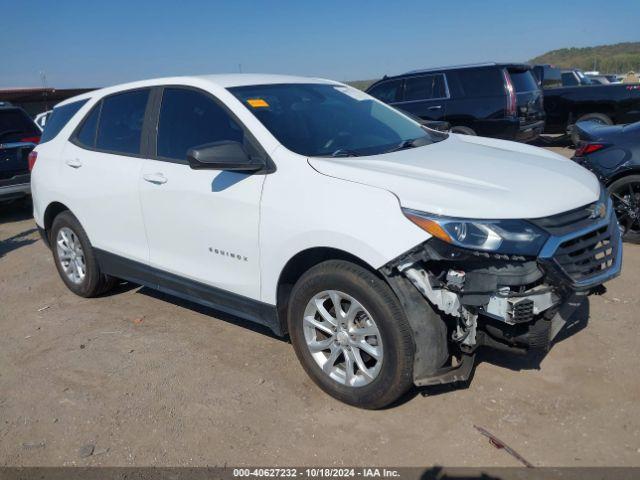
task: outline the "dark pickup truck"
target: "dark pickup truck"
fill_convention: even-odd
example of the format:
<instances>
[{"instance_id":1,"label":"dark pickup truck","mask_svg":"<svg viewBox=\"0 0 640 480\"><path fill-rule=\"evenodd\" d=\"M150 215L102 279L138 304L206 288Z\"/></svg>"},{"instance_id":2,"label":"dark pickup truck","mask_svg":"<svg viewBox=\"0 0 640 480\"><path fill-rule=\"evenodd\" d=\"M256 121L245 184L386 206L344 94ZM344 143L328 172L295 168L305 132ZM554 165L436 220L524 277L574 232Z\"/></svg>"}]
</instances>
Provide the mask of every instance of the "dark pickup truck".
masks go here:
<instances>
[{"instance_id":1,"label":"dark pickup truck","mask_svg":"<svg viewBox=\"0 0 640 480\"><path fill-rule=\"evenodd\" d=\"M544 89L544 105L546 117L545 133L566 133L572 125L579 121L593 121L607 125L631 123L640 120L640 84L620 84L600 85L580 84L573 86L556 86L552 79L557 76L559 78L569 72L547 66L537 66L533 69Z\"/></svg>"}]
</instances>

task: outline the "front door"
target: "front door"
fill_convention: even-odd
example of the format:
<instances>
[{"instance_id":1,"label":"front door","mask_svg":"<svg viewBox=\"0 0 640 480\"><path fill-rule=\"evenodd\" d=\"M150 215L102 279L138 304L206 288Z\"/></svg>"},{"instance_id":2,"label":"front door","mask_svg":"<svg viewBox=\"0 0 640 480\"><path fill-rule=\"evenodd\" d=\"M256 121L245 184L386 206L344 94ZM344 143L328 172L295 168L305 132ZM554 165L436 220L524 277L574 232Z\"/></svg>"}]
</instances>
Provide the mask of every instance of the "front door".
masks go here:
<instances>
[{"instance_id":1,"label":"front door","mask_svg":"<svg viewBox=\"0 0 640 480\"><path fill-rule=\"evenodd\" d=\"M144 161L140 179L140 195L150 252L150 266L227 291L255 299L260 298L259 243L259 210L264 175L214 170L192 170L186 160L186 151L195 146L226 140L241 142L245 141L243 129L209 93L186 87L167 87L162 90L154 157Z\"/></svg>"}]
</instances>

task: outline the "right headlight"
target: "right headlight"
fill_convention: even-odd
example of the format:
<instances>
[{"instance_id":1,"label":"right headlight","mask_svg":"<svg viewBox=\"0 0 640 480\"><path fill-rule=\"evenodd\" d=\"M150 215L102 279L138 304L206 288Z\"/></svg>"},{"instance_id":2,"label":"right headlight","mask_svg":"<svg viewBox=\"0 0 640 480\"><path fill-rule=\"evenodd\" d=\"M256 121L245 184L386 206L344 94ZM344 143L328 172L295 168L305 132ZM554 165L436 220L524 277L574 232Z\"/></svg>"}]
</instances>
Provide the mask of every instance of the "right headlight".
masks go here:
<instances>
[{"instance_id":1,"label":"right headlight","mask_svg":"<svg viewBox=\"0 0 640 480\"><path fill-rule=\"evenodd\" d=\"M527 255L536 256L548 238L548 234L537 227L523 220L487 220L452 218L434 215L409 209L402 209L405 216L415 224L435 237L446 242L463 248L507 254Z\"/></svg>"}]
</instances>

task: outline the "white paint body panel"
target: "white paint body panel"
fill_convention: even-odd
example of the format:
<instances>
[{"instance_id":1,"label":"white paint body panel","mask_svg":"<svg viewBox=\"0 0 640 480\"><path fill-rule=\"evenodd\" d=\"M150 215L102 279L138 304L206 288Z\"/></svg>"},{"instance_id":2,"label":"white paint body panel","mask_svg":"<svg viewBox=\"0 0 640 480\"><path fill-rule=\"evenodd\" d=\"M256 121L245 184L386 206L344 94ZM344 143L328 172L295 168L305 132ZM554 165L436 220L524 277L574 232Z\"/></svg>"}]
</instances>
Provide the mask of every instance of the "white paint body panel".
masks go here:
<instances>
[{"instance_id":1,"label":"white paint body panel","mask_svg":"<svg viewBox=\"0 0 640 480\"><path fill-rule=\"evenodd\" d=\"M38 158L32 177L35 221L43 227L45 209L53 202L63 203L78 217L94 246L161 269L267 303L275 304L278 279L287 262L300 252L317 247L331 247L353 255L376 269L429 238L428 234L403 217L401 206L452 216L475 218L533 218L562 212L597 200L599 187L593 174L556 155L530 146L482 138L451 135L448 140L432 145L374 157L327 159L309 159L287 150L225 87L269 83L338 83L324 80L282 76L243 75L177 77L137 82L92 92L61 102L70 103L83 98L90 99L53 140L37 147ZM123 90L157 85L183 85L204 89L226 104L258 141L276 164L275 173L244 175L218 171L192 170L186 165L91 152L66 141L90 108L103 96ZM143 175L161 173L168 179L166 184L157 185L144 181ZM246 262L210 252L209 247L248 257ZM82 162L80 169L71 169L65 162L69 156ZM224 189L215 189L216 181L228 184Z\"/></svg>"},{"instance_id":2,"label":"white paint body panel","mask_svg":"<svg viewBox=\"0 0 640 480\"><path fill-rule=\"evenodd\" d=\"M524 144L486 138L451 134L448 139L435 144L382 155L367 157L327 159L314 158L310 162L316 169L324 174L390 190L398 196L403 207L445 216L486 219L539 218L570 210L598 200L600 188L597 178L590 172L572 161L554 153Z\"/></svg>"}]
</instances>

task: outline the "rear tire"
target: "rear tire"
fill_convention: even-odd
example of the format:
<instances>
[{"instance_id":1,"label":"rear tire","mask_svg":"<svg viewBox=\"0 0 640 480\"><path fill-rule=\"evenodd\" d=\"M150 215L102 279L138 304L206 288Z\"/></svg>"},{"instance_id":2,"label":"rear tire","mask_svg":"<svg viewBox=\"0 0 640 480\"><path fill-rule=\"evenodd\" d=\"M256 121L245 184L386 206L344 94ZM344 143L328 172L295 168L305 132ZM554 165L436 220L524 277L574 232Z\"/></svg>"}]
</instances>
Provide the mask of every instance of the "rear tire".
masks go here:
<instances>
[{"instance_id":1,"label":"rear tire","mask_svg":"<svg viewBox=\"0 0 640 480\"><path fill-rule=\"evenodd\" d=\"M361 408L378 409L389 405L401 397L413 385L413 363L415 348L411 329L399 301L388 285L374 274L362 267L346 261L330 260L314 266L301 277L292 289L288 312L288 327L292 343L297 356L306 372L321 389L338 400Z\"/></svg>"},{"instance_id":2,"label":"rear tire","mask_svg":"<svg viewBox=\"0 0 640 480\"><path fill-rule=\"evenodd\" d=\"M584 122L588 121L600 124L606 126L614 125L612 119L605 114L597 113L591 113L580 116L575 123ZM575 128L571 128L571 138L574 145L577 145L580 140L579 135Z\"/></svg>"},{"instance_id":3,"label":"rear tire","mask_svg":"<svg viewBox=\"0 0 640 480\"><path fill-rule=\"evenodd\" d=\"M469 127L463 126L453 126L450 131L453 133L456 133L466 135L477 136L477 134L474 130Z\"/></svg>"},{"instance_id":4,"label":"rear tire","mask_svg":"<svg viewBox=\"0 0 640 480\"><path fill-rule=\"evenodd\" d=\"M621 178L615 181L608 186L608 190L611 195L621 229L624 241L631 243L640 243L640 175L631 175Z\"/></svg>"},{"instance_id":5,"label":"rear tire","mask_svg":"<svg viewBox=\"0 0 640 480\"><path fill-rule=\"evenodd\" d=\"M64 211L54 218L50 235L50 241L55 263L61 278L67 287L74 293L82 297L94 297L104 293L115 285L116 279L101 272L95 253L84 230L75 216L68 211Z\"/></svg>"}]
</instances>

